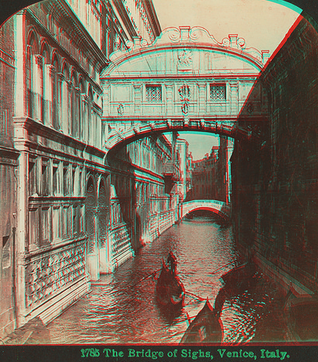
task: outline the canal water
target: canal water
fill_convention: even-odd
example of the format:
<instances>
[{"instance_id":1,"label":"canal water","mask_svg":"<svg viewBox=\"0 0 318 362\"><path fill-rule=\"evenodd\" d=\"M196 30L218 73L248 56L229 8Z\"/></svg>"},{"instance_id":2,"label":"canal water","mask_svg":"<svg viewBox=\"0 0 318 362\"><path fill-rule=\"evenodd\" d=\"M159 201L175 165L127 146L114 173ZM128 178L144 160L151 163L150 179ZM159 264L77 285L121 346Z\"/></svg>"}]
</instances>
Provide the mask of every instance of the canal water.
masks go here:
<instances>
[{"instance_id":1,"label":"canal water","mask_svg":"<svg viewBox=\"0 0 318 362\"><path fill-rule=\"evenodd\" d=\"M170 228L151 244L147 245L139 251L138 255L122 264L112 275L103 275L100 281L93 285L91 292L67 310L63 314L48 325L52 344L120 343L150 343L179 343L188 325L188 321L194 318L204 305L206 298L213 305L218 292L222 285L219 279L222 274L241 262L241 258L235 247L231 227L224 227L211 217L201 216L186 220ZM260 341L283 341L284 331L280 302L277 291L260 272L257 285L253 290L244 290L241 294L228 297L224 305L221 315L224 330L223 343L240 343ZM177 273L186 290L185 305L179 316L172 317L157 307L155 296L155 277L159 274L153 273L160 270L163 259L166 259L171 249L177 258Z\"/></svg>"}]
</instances>

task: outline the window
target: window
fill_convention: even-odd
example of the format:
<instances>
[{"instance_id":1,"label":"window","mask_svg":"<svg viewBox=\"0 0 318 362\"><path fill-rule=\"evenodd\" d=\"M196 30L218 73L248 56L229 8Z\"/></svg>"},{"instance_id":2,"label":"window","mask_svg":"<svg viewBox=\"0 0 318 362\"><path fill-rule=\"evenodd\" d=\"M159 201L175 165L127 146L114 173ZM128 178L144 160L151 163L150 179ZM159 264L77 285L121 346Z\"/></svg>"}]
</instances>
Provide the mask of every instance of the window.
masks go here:
<instances>
[{"instance_id":1,"label":"window","mask_svg":"<svg viewBox=\"0 0 318 362\"><path fill-rule=\"evenodd\" d=\"M30 196L35 195L37 190L36 187L36 161L37 160L33 159L29 161L29 194Z\"/></svg>"},{"instance_id":2,"label":"window","mask_svg":"<svg viewBox=\"0 0 318 362\"><path fill-rule=\"evenodd\" d=\"M82 172L80 172L79 175L79 196L82 196Z\"/></svg>"},{"instance_id":3,"label":"window","mask_svg":"<svg viewBox=\"0 0 318 362\"><path fill-rule=\"evenodd\" d=\"M79 227L78 223L79 225L78 209L77 205L73 205L73 224L72 222L73 226L73 236L77 235L79 231Z\"/></svg>"},{"instance_id":4,"label":"window","mask_svg":"<svg viewBox=\"0 0 318 362\"><path fill-rule=\"evenodd\" d=\"M30 209L29 210L29 244L31 249L33 249L38 246L39 232L39 212L37 208L32 208Z\"/></svg>"},{"instance_id":5,"label":"window","mask_svg":"<svg viewBox=\"0 0 318 362\"><path fill-rule=\"evenodd\" d=\"M66 239L68 236L68 206L64 206L62 210L62 235L63 239Z\"/></svg>"},{"instance_id":6,"label":"window","mask_svg":"<svg viewBox=\"0 0 318 362\"><path fill-rule=\"evenodd\" d=\"M54 195L58 195L59 193L59 183L58 164L54 163L56 164L53 164L53 193Z\"/></svg>"},{"instance_id":7,"label":"window","mask_svg":"<svg viewBox=\"0 0 318 362\"><path fill-rule=\"evenodd\" d=\"M210 99L213 101L225 101L226 99L226 87L225 85L221 85L211 84L210 87Z\"/></svg>"},{"instance_id":8,"label":"window","mask_svg":"<svg viewBox=\"0 0 318 362\"><path fill-rule=\"evenodd\" d=\"M74 167L72 170L72 190L73 196L77 195L76 179L76 171Z\"/></svg>"},{"instance_id":9,"label":"window","mask_svg":"<svg viewBox=\"0 0 318 362\"><path fill-rule=\"evenodd\" d=\"M61 235L61 229L60 212L60 208L58 207L54 207L53 210L53 240L55 240L60 239Z\"/></svg>"},{"instance_id":10,"label":"window","mask_svg":"<svg viewBox=\"0 0 318 362\"><path fill-rule=\"evenodd\" d=\"M63 171L63 186L64 196L70 195L69 194L69 176L69 169L68 164L64 164Z\"/></svg>"},{"instance_id":11,"label":"window","mask_svg":"<svg viewBox=\"0 0 318 362\"><path fill-rule=\"evenodd\" d=\"M161 85L146 85L146 98L147 102L161 102L162 100L162 92Z\"/></svg>"},{"instance_id":12,"label":"window","mask_svg":"<svg viewBox=\"0 0 318 362\"><path fill-rule=\"evenodd\" d=\"M43 206L41 215L42 221L41 219L42 229L42 243L40 244L44 245L49 243L49 230L51 229L50 224L50 209L46 207L44 208Z\"/></svg>"},{"instance_id":13,"label":"window","mask_svg":"<svg viewBox=\"0 0 318 362\"><path fill-rule=\"evenodd\" d=\"M80 206L79 211L79 232L84 232L84 206Z\"/></svg>"},{"instance_id":14,"label":"window","mask_svg":"<svg viewBox=\"0 0 318 362\"><path fill-rule=\"evenodd\" d=\"M42 168L41 187L41 192L42 196L48 196L49 194L49 165L48 160L42 160Z\"/></svg>"}]
</instances>

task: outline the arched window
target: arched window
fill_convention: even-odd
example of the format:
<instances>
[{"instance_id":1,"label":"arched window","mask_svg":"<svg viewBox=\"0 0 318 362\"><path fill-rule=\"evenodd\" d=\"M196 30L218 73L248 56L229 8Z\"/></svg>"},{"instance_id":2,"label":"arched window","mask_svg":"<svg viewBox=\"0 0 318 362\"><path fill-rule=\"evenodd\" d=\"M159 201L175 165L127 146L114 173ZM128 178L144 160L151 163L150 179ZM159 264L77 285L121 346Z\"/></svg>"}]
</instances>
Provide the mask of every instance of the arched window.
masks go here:
<instances>
[{"instance_id":1,"label":"arched window","mask_svg":"<svg viewBox=\"0 0 318 362\"><path fill-rule=\"evenodd\" d=\"M88 142L91 144L93 144L94 140L94 120L93 101L93 93L91 85L90 87L89 85L88 100Z\"/></svg>"},{"instance_id":2,"label":"arched window","mask_svg":"<svg viewBox=\"0 0 318 362\"><path fill-rule=\"evenodd\" d=\"M35 59L37 52L38 54L38 49L36 37L34 32L31 32L28 39L27 48L26 76L27 100L28 112L28 116L34 119L36 118L36 88L35 65Z\"/></svg>"},{"instance_id":3,"label":"arched window","mask_svg":"<svg viewBox=\"0 0 318 362\"><path fill-rule=\"evenodd\" d=\"M49 61L49 50L47 44L43 43L41 54L43 60L42 65L42 69L40 83L40 119L44 124L49 125L51 124L51 109L52 103L51 105L52 92L51 71Z\"/></svg>"},{"instance_id":4,"label":"arched window","mask_svg":"<svg viewBox=\"0 0 318 362\"><path fill-rule=\"evenodd\" d=\"M80 91L79 100L79 119L78 123L79 127L79 137L81 140L85 140L85 136L84 132L86 123L86 106L85 93L85 89L83 79L80 79L79 86L79 93Z\"/></svg>"},{"instance_id":5,"label":"arched window","mask_svg":"<svg viewBox=\"0 0 318 362\"><path fill-rule=\"evenodd\" d=\"M64 63L62 71L61 93L61 112L60 117L62 122L61 123L61 128L64 134L69 134L69 84L68 82L69 78L69 74L68 67L66 63Z\"/></svg>"},{"instance_id":6,"label":"arched window","mask_svg":"<svg viewBox=\"0 0 318 362\"><path fill-rule=\"evenodd\" d=\"M79 101L78 103L79 97L77 88L77 84L74 72L72 75L71 82L71 105L70 103L71 111L71 133L73 137L78 138L78 123L79 105Z\"/></svg>"},{"instance_id":7,"label":"arched window","mask_svg":"<svg viewBox=\"0 0 318 362\"><path fill-rule=\"evenodd\" d=\"M54 54L52 64L53 65L52 72L52 121L53 127L57 130L61 129L60 128L59 119L59 105L60 103L59 98L61 93L60 90L60 84L58 75L59 67L59 66L56 54L55 56Z\"/></svg>"}]
</instances>

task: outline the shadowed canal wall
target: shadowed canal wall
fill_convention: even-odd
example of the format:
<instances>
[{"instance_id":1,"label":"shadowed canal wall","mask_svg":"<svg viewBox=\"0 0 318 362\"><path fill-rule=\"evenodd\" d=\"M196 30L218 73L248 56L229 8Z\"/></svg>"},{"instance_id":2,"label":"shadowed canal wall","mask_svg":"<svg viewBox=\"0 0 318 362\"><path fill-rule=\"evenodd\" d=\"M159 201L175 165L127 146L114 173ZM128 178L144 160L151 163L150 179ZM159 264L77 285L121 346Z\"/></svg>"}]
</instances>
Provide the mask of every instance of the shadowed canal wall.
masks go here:
<instances>
[{"instance_id":1,"label":"shadowed canal wall","mask_svg":"<svg viewBox=\"0 0 318 362\"><path fill-rule=\"evenodd\" d=\"M237 243L249 250L253 249L257 254L264 267L277 278L287 290L292 283L295 294L317 293L317 283L318 261L317 254L318 214L318 182L317 130L318 78L316 70L318 62L318 37L313 22L301 17L287 36L262 72L258 81L248 98L239 118L240 126L249 127L251 134L250 142L236 141L232 159L233 181L233 218ZM261 118L256 119L250 102L260 91L263 107L268 103L268 113Z\"/></svg>"}]
</instances>

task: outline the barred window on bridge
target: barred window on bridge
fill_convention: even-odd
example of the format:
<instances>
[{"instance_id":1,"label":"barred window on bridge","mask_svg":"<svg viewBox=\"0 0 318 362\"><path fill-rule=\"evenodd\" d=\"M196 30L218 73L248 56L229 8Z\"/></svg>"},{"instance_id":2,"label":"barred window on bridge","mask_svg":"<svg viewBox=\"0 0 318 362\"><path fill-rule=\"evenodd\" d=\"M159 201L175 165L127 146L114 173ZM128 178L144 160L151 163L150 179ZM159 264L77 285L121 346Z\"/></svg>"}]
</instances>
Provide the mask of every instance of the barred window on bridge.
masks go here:
<instances>
[{"instance_id":1,"label":"barred window on bridge","mask_svg":"<svg viewBox=\"0 0 318 362\"><path fill-rule=\"evenodd\" d=\"M161 85L146 85L146 101L149 102L161 102L162 100L162 90Z\"/></svg>"},{"instance_id":2,"label":"barred window on bridge","mask_svg":"<svg viewBox=\"0 0 318 362\"><path fill-rule=\"evenodd\" d=\"M213 101L225 101L226 99L226 86L224 85L216 84L210 84L210 99Z\"/></svg>"}]
</instances>

